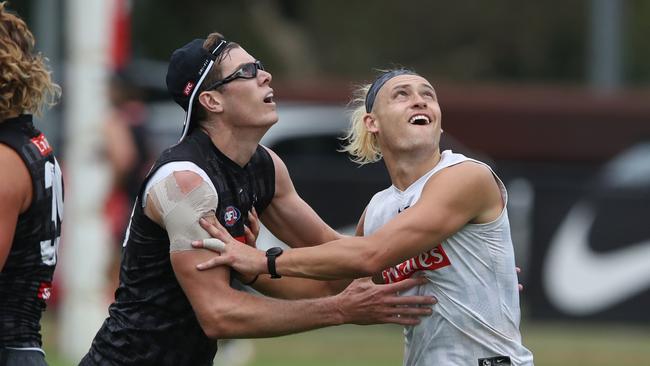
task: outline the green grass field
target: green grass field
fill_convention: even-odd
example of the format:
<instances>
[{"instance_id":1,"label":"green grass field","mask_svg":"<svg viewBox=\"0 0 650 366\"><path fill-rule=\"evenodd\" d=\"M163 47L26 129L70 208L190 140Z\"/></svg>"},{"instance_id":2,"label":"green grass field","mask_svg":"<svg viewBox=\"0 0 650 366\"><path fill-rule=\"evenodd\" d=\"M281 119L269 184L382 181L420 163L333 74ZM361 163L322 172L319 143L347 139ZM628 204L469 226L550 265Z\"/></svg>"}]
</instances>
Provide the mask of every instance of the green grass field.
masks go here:
<instances>
[{"instance_id":1,"label":"green grass field","mask_svg":"<svg viewBox=\"0 0 650 366\"><path fill-rule=\"evenodd\" d=\"M342 326L313 331L296 335L275 338L254 340L254 358L248 366L388 366L402 365L402 343L401 328L397 326ZM536 366L650 366L650 323L637 326L623 325L595 325L527 322L522 325L523 341L534 353ZM51 366L68 366L77 363L63 361L53 349L48 349L48 360ZM57 341L46 336L46 343L53 344Z\"/></svg>"}]
</instances>

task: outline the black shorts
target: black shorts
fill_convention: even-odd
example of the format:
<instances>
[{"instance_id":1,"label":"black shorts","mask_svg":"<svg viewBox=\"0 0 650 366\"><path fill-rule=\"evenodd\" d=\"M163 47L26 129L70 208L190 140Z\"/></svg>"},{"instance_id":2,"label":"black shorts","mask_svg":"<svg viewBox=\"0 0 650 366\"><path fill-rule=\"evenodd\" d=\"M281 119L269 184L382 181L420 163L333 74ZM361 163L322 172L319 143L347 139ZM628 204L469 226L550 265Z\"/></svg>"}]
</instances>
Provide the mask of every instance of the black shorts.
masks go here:
<instances>
[{"instance_id":1,"label":"black shorts","mask_svg":"<svg viewBox=\"0 0 650 366\"><path fill-rule=\"evenodd\" d=\"M4 348L0 348L0 366L47 366L47 362L45 360L45 356L43 352L38 350L33 350Z\"/></svg>"}]
</instances>

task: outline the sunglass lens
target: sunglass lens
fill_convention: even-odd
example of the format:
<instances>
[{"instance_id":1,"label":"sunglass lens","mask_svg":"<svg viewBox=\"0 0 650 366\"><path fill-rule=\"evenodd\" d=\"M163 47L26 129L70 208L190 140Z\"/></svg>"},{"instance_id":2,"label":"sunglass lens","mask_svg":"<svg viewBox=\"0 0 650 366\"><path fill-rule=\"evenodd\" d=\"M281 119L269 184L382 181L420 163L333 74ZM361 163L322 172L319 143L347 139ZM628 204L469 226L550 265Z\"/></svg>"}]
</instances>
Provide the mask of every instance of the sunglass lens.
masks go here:
<instances>
[{"instance_id":1,"label":"sunglass lens","mask_svg":"<svg viewBox=\"0 0 650 366\"><path fill-rule=\"evenodd\" d=\"M241 70L242 70L243 77L248 78L252 78L256 76L257 72L257 68L254 62L243 66Z\"/></svg>"}]
</instances>

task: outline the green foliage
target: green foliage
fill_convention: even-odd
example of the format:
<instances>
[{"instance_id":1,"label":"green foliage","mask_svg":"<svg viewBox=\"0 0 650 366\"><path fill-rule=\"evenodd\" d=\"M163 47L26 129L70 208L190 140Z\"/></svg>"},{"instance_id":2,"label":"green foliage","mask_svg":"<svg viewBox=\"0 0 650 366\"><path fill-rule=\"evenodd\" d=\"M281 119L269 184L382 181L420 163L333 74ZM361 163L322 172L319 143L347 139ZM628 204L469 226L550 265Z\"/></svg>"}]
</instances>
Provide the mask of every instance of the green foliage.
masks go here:
<instances>
[{"instance_id":1,"label":"green foliage","mask_svg":"<svg viewBox=\"0 0 650 366\"><path fill-rule=\"evenodd\" d=\"M296 42L295 35L306 42L305 49L316 72L313 76L322 79L332 77L363 79L372 76L371 68L401 65L413 67L427 76L455 81L494 81L584 83L589 63L589 30L592 1L588 0L571 1L551 0L540 2L506 0L484 1L471 0L451 1L412 0L406 1L379 0L369 1L329 0L202 1L164 2L149 0L134 1L134 38L140 55L167 60L172 49L191 39L218 30L242 44L270 66L272 71L284 80L303 77L295 65L283 58L284 49L270 44L269 37L276 37L280 44ZM625 73L628 83L635 84L650 81L650 52L644 42L649 30L650 7L647 1L623 1L624 11ZM274 15L263 17L253 15L263 4L265 12ZM282 32L283 27L291 29L290 33Z\"/></svg>"}]
</instances>

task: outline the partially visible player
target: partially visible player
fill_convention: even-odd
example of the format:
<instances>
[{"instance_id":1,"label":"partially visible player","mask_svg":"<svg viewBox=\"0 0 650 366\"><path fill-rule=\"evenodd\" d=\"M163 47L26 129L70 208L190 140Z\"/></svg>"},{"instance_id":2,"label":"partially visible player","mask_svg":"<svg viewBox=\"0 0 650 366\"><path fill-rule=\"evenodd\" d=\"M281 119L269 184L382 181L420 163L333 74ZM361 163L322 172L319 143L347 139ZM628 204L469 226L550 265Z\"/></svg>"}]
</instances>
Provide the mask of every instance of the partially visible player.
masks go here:
<instances>
[{"instance_id":1,"label":"partially visible player","mask_svg":"<svg viewBox=\"0 0 650 366\"><path fill-rule=\"evenodd\" d=\"M60 167L46 138L32 123L32 114L40 113L43 107L54 103L60 94L60 88L52 82L45 58L34 50L35 40L24 21L6 9L6 2L0 2L0 124L0 221L0 366L13 366L46 365L44 353L41 348L40 320L50 293L52 279L57 257L63 207L63 186Z\"/></svg>"},{"instance_id":2,"label":"partially visible player","mask_svg":"<svg viewBox=\"0 0 650 366\"><path fill-rule=\"evenodd\" d=\"M515 260L506 206L507 194L504 184L487 165L448 150L441 153L439 146L441 131L441 112L435 90L426 79L409 70L399 69L382 73L372 84L360 90L346 149L361 164L374 162L383 158L392 182L392 186L374 195L358 224L357 234L364 236L344 238L314 247L284 250L273 248L265 253L233 241L223 229L202 221L203 227L219 240L209 239L207 245L223 253L203 264L200 268L226 264L247 275L269 273L275 276L294 276L318 279L356 278L380 273L384 283L398 283L410 278L426 278L427 283L403 294L434 295L439 301L432 314L419 324L405 327L406 344L404 365L412 366L439 365L452 366L479 365L533 365L532 353L522 345L519 328L520 312Z\"/></svg>"}]
</instances>

